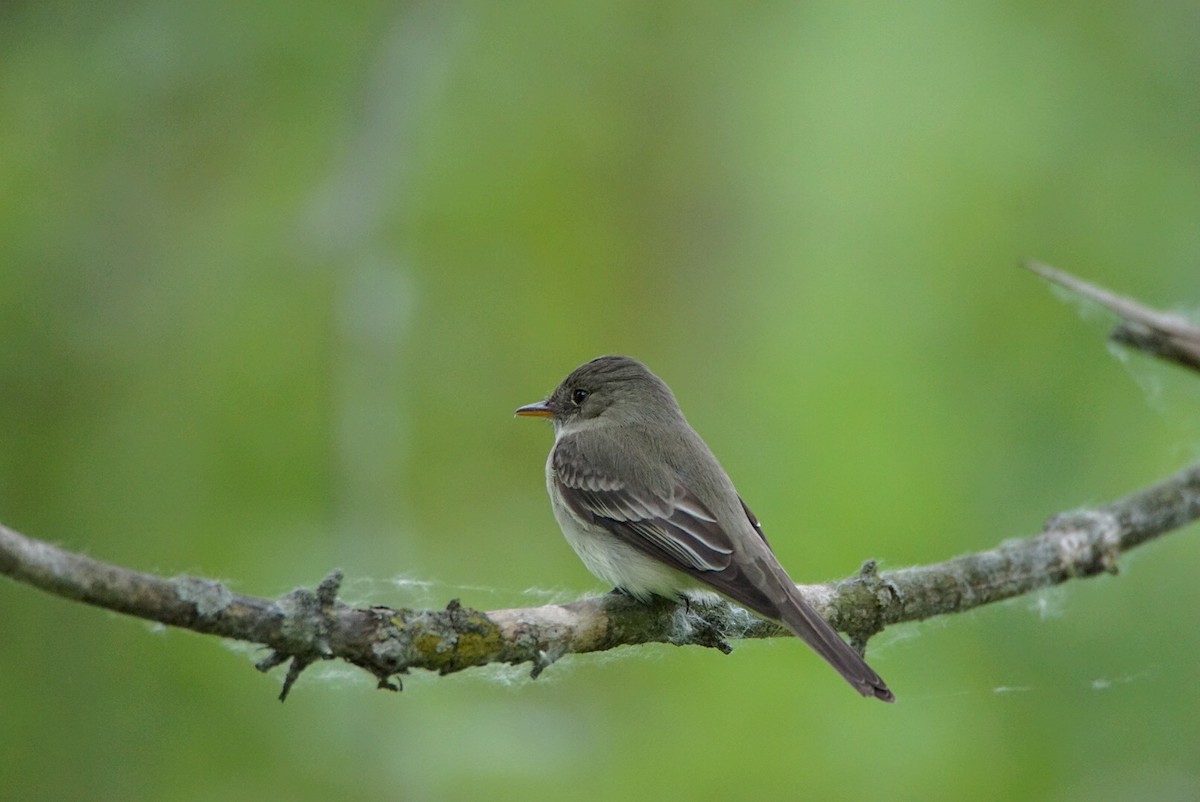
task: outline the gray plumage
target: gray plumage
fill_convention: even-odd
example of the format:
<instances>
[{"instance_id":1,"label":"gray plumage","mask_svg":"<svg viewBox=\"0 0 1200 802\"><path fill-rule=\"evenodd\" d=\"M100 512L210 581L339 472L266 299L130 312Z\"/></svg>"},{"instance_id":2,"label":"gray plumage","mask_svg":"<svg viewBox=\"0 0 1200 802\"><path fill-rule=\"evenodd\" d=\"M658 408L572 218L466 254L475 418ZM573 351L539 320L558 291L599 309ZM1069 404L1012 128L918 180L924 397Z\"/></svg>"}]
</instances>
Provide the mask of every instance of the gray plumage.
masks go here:
<instances>
[{"instance_id":1,"label":"gray plumage","mask_svg":"<svg viewBox=\"0 0 1200 802\"><path fill-rule=\"evenodd\" d=\"M517 414L551 418L557 437L547 463L547 485L556 517L567 539L593 574L638 598L675 597L690 589L707 587L765 617L780 621L807 643L862 694L893 702L894 696L880 677L805 601L775 557L757 521L706 444L688 424L668 386L635 359L606 355L574 369L547 400L518 409Z\"/></svg>"}]
</instances>

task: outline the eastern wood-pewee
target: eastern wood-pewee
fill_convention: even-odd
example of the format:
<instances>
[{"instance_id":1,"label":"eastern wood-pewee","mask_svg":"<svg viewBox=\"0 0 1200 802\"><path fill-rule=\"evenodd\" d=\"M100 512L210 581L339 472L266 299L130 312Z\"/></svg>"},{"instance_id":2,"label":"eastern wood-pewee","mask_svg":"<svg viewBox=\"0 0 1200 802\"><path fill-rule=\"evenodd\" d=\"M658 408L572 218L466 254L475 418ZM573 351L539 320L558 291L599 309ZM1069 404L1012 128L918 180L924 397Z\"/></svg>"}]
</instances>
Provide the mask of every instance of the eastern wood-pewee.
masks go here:
<instances>
[{"instance_id":1,"label":"eastern wood-pewee","mask_svg":"<svg viewBox=\"0 0 1200 802\"><path fill-rule=\"evenodd\" d=\"M675 598L705 586L767 618L780 621L824 658L861 694L892 702L894 696L874 670L808 605L774 555L759 524L704 441L687 422L668 386L638 361L624 356L602 356L575 369L546 400L516 409L516 415L550 418L556 438L545 468L553 512L567 540L594 576L643 601L654 595Z\"/></svg>"}]
</instances>

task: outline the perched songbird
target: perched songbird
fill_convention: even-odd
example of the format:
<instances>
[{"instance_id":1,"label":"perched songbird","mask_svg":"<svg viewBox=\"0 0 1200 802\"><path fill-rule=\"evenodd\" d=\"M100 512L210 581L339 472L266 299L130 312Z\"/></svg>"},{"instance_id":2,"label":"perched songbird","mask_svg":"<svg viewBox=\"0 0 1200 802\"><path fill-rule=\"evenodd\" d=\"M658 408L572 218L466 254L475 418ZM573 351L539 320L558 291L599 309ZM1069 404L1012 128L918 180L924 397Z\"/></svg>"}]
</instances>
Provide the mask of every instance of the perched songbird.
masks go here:
<instances>
[{"instance_id":1,"label":"perched songbird","mask_svg":"<svg viewBox=\"0 0 1200 802\"><path fill-rule=\"evenodd\" d=\"M781 622L825 659L861 694L892 702L895 697L877 673L807 603L775 557L759 524L704 441L689 425L668 386L637 360L623 356L602 356L575 369L546 400L518 408L516 415L550 418L556 438L546 465L547 486L556 518L571 546L594 576L637 598L677 598L690 590L707 587L765 617Z\"/></svg>"}]
</instances>

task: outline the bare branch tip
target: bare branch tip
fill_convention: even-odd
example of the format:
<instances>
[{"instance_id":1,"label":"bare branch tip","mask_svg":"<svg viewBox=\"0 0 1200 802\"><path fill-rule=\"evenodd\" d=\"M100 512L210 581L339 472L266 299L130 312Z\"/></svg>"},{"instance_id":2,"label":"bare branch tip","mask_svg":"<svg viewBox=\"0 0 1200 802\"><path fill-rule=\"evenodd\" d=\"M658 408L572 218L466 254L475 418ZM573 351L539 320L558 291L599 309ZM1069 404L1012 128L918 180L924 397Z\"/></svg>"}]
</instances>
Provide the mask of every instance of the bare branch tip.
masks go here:
<instances>
[{"instance_id":1,"label":"bare branch tip","mask_svg":"<svg viewBox=\"0 0 1200 802\"><path fill-rule=\"evenodd\" d=\"M287 655L277 651L272 651L268 656L255 664L255 668L261 672L266 673L278 666L287 661L288 657Z\"/></svg>"},{"instance_id":2,"label":"bare branch tip","mask_svg":"<svg viewBox=\"0 0 1200 802\"><path fill-rule=\"evenodd\" d=\"M318 602L322 608L329 609L336 601L339 590L344 577L343 572L339 569L334 569L324 578L318 586L316 593Z\"/></svg>"},{"instance_id":3,"label":"bare branch tip","mask_svg":"<svg viewBox=\"0 0 1200 802\"><path fill-rule=\"evenodd\" d=\"M566 644L559 643L553 645L546 649L537 651L534 656L533 661L533 666L530 673L530 678L536 680L542 673L547 668L554 663L564 655L566 651Z\"/></svg>"},{"instance_id":4,"label":"bare branch tip","mask_svg":"<svg viewBox=\"0 0 1200 802\"><path fill-rule=\"evenodd\" d=\"M283 686L278 698L281 703L285 702L288 695L292 687L301 674L313 661L311 658L302 658L297 656L292 658Z\"/></svg>"}]
</instances>

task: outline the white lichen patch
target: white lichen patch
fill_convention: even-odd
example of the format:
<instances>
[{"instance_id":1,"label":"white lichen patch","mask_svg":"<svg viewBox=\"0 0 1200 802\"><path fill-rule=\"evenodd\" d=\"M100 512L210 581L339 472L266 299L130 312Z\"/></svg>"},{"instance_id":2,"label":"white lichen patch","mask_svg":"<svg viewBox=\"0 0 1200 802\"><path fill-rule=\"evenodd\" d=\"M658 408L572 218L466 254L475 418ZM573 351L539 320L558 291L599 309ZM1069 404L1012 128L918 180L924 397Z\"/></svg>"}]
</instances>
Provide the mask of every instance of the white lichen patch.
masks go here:
<instances>
[{"instance_id":1,"label":"white lichen patch","mask_svg":"<svg viewBox=\"0 0 1200 802\"><path fill-rule=\"evenodd\" d=\"M234 594L221 583L211 580L185 576L172 579L171 583L180 599L195 606L197 613L201 616L207 618L222 612L232 603Z\"/></svg>"}]
</instances>

